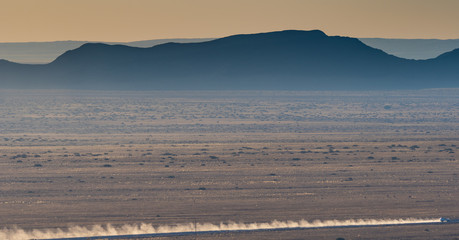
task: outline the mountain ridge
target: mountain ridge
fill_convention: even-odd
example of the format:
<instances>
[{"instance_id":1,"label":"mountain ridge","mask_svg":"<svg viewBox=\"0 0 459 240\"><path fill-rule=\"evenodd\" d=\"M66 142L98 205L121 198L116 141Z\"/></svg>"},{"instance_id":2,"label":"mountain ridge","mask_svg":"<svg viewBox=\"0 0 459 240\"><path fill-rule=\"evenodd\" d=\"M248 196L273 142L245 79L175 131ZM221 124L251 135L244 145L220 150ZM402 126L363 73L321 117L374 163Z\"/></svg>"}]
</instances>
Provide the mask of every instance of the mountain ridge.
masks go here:
<instances>
[{"instance_id":1,"label":"mountain ridge","mask_svg":"<svg viewBox=\"0 0 459 240\"><path fill-rule=\"evenodd\" d=\"M123 45L135 47L148 48L152 46L172 42L182 43L197 42L202 42L217 39L215 38L171 38L169 39L157 39L127 42L79 41L72 41L32 42L0 42L0 57L7 60L18 63L39 64L49 63L53 61L67 50L75 49L86 43L94 43L99 42L114 45ZM459 39L408 39L386 38L357 38L364 43L371 47L383 50L385 52L398 57L409 59L422 60L435 58L442 54L453 50L459 47Z\"/></svg>"},{"instance_id":2,"label":"mountain ridge","mask_svg":"<svg viewBox=\"0 0 459 240\"><path fill-rule=\"evenodd\" d=\"M368 46L356 38L336 36L328 36L320 30L305 31L297 30L286 30L275 32L235 35L203 42L191 43L166 43L147 48L139 48L120 45L111 45L99 43L88 43L76 49L67 51L51 63L33 66L20 64L10 69L0 62L0 87L24 87L106 89L127 89L131 90L148 89L192 90L251 89L270 90L274 89L287 90L293 89L314 90L354 90L423 88L440 87L458 87L459 71L453 68L459 65L459 50L443 54L436 58L427 60L412 60L400 58Z\"/></svg>"}]
</instances>

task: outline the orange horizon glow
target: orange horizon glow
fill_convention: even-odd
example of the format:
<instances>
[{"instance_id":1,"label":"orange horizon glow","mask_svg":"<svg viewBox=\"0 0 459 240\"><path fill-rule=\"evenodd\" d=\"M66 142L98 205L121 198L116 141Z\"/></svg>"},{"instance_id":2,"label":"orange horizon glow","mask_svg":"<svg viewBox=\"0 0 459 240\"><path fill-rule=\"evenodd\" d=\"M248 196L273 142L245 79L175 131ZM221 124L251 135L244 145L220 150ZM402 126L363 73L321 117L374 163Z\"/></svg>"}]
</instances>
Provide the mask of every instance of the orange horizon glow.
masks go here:
<instances>
[{"instance_id":1,"label":"orange horizon glow","mask_svg":"<svg viewBox=\"0 0 459 240\"><path fill-rule=\"evenodd\" d=\"M126 42L143 40L173 38L217 38L231 35L274 31L291 29L304 30L320 29L328 35L337 35L354 37L454 39L459 38L459 13L459 1L455 0L227 0L71 0L3 0L0 4L0 42L29 42L74 40L79 41L97 41Z\"/></svg>"}]
</instances>

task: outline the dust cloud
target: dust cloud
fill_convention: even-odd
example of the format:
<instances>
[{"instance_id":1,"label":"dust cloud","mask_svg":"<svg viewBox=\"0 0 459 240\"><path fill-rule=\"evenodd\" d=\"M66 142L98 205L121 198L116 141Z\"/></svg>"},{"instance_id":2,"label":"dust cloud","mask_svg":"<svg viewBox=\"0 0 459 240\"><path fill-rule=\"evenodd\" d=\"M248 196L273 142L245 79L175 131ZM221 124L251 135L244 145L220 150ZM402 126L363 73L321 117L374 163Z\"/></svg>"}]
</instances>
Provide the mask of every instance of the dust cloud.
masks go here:
<instances>
[{"instance_id":1,"label":"dust cloud","mask_svg":"<svg viewBox=\"0 0 459 240\"><path fill-rule=\"evenodd\" d=\"M106 225L96 225L87 227L79 226L74 226L64 229L45 229L25 230L17 228L6 228L0 229L0 239L9 240L49 239L86 237L109 236L169 233L187 233L215 231L240 231L299 228L315 228L338 227L358 227L384 225L392 225L433 223L440 222L440 218L430 219L408 218L406 219L378 219L324 220L326 221L317 220L310 222L305 220L295 221L275 221L264 223L244 223L230 222L217 224L207 223L193 223L173 225L154 226L153 224L142 223L140 224L128 224L120 226Z\"/></svg>"}]
</instances>

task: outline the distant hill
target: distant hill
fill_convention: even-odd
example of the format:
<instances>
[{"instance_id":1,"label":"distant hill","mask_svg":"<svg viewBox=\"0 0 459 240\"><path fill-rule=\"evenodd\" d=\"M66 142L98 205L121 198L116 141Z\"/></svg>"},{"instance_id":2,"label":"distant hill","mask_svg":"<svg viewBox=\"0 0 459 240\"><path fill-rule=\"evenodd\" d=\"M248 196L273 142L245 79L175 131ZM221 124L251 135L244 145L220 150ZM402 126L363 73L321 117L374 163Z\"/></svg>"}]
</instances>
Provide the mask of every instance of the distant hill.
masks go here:
<instances>
[{"instance_id":1,"label":"distant hill","mask_svg":"<svg viewBox=\"0 0 459 240\"><path fill-rule=\"evenodd\" d=\"M408 59L427 59L434 58L442 54L453 50L459 47L459 39L444 40L432 39L396 39L374 38L359 38L362 42L371 47L376 48L395 56ZM12 62L36 64L49 63L65 52L69 50L75 49L87 43L96 43L98 42L80 41L58 41L54 42L36 42L14 43L0 43L0 59L5 59ZM100 42L113 45L117 44L135 47L140 47L145 48L170 42L184 43L209 41L215 38L180 38L178 39L163 39L129 42Z\"/></svg>"},{"instance_id":2,"label":"distant hill","mask_svg":"<svg viewBox=\"0 0 459 240\"><path fill-rule=\"evenodd\" d=\"M88 43L74 50L67 51L50 64L37 65L17 64L5 61L0 62L0 88L59 88L82 89L113 89L146 90L151 89L190 90L204 90L208 89L223 90L255 89L296 90L364 90L438 88L459 87L459 50L444 54L434 59L419 61L399 58L364 44L356 38L329 36L320 31L300 31L291 30L287 31L254 34L236 35L200 43L168 43L154 46L150 48L139 48L120 45L111 45L96 43Z\"/></svg>"},{"instance_id":3,"label":"distant hill","mask_svg":"<svg viewBox=\"0 0 459 240\"><path fill-rule=\"evenodd\" d=\"M75 49L87 43L93 43L95 42L83 41L58 41L54 42L34 42L12 43L0 43L0 59L5 59L12 62L36 64L47 63L51 62L66 51ZM182 43L193 42L199 42L213 40L210 38L203 38L189 39L184 38L180 39L162 39L141 41L129 42L104 42L107 44L120 44L135 47L150 47L169 42L178 42Z\"/></svg>"},{"instance_id":4,"label":"distant hill","mask_svg":"<svg viewBox=\"0 0 459 240\"><path fill-rule=\"evenodd\" d=\"M434 39L395 39L373 38L359 38L362 42L372 47L383 50L387 53L400 57L410 59L427 59L434 58L442 54L453 50L459 48L459 39L444 40Z\"/></svg>"}]
</instances>

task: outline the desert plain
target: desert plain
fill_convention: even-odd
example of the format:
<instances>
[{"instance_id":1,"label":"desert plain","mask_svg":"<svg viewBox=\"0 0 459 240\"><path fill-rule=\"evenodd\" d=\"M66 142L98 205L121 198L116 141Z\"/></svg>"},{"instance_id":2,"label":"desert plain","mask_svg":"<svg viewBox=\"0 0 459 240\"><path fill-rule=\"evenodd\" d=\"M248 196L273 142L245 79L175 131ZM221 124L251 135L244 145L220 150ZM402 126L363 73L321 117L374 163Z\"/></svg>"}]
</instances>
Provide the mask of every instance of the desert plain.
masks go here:
<instances>
[{"instance_id":1,"label":"desert plain","mask_svg":"<svg viewBox=\"0 0 459 240\"><path fill-rule=\"evenodd\" d=\"M293 91L156 91L146 92L70 90L0 90L0 228L42 229L109 224L116 225L146 223L160 226L192 223L253 222L320 220L424 218L459 218L459 89L431 89L430 90L337 92ZM458 224L403 226L228 233L165 237L159 239L331 239L459 239Z\"/></svg>"}]
</instances>

